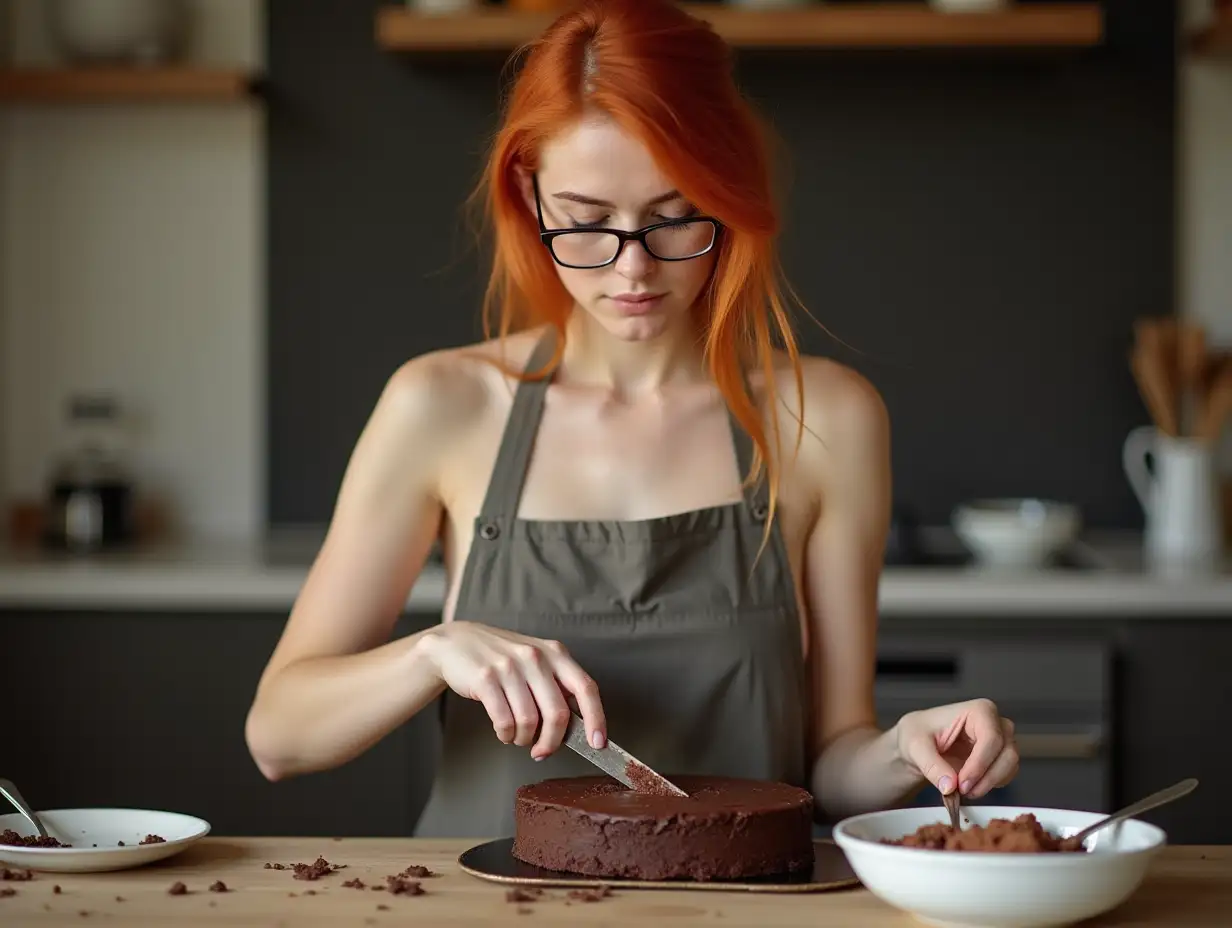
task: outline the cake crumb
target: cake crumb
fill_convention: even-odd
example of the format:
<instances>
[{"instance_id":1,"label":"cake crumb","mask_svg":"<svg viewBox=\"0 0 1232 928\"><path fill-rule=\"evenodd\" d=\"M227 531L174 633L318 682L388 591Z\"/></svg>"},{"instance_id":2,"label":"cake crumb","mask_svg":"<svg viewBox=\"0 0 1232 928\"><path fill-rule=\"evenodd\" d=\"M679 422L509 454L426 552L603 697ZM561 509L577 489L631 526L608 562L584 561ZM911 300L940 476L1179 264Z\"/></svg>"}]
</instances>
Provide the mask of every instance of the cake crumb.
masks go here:
<instances>
[{"instance_id":1,"label":"cake crumb","mask_svg":"<svg viewBox=\"0 0 1232 928\"><path fill-rule=\"evenodd\" d=\"M183 882L177 881L170 886L167 892L172 895L184 895L189 893L186 886Z\"/></svg>"},{"instance_id":2,"label":"cake crumb","mask_svg":"<svg viewBox=\"0 0 1232 928\"><path fill-rule=\"evenodd\" d=\"M115 901L119 903L122 903L126 901L124 897L118 895L115 897Z\"/></svg>"},{"instance_id":3,"label":"cake crumb","mask_svg":"<svg viewBox=\"0 0 1232 928\"><path fill-rule=\"evenodd\" d=\"M341 885L346 888L352 888L361 890L365 888L365 885L360 878L353 878L342 883Z\"/></svg>"},{"instance_id":4,"label":"cake crumb","mask_svg":"<svg viewBox=\"0 0 1232 928\"><path fill-rule=\"evenodd\" d=\"M376 907L378 911L390 911L390 906L383 904L378 904Z\"/></svg>"},{"instance_id":5,"label":"cake crumb","mask_svg":"<svg viewBox=\"0 0 1232 928\"><path fill-rule=\"evenodd\" d=\"M408 865L400 874L400 876L419 879L435 877L440 875L424 866L418 865Z\"/></svg>"},{"instance_id":6,"label":"cake crumb","mask_svg":"<svg viewBox=\"0 0 1232 928\"><path fill-rule=\"evenodd\" d=\"M0 868L0 880L9 881L29 881L33 879L33 871L30 869L16 869Z\"/></svg>"},{"instance_id":7,"label":"cake crumb","mask_svg":"<svg viewBox=\"0 0 1232 928\"><path fill-rule=\"evenodd\" d=\"M57 885L53 885L53 894L61 894L62 890L60 885L56 884Z\"/></svg>"},{"instance_id":8,"label":"cake crumb","mask_svg":"<svg viewBox=\"0 0 1232 928\"><path fill-rule=\"evenodd\" d=\"M543 893L542 889L531 889L519 887L508 890L505 894L506 901L513 903L522 903L535 901L542 897Z\"/></svg>"},{"instance_id":9,"label":"cake crumb","mask_svg":"<svg viewBox=\"0 0 1232 928\"><path fill-rule=\"evenodd\" d=\"M291 868L294 872L294 878L300 880L314 881L322 877L345 867L346 865L332 864L323 857L319 856L312 864L298 863L292 864Z\"/></svg>"},{"instance_id":10,"label":"cake crumb","mask_svg":"<svg viewBox=\"0 0 1232 928\"><path fill-rule=\"evenodd\" d=\"M422 895L426 893L418 881L405 878L400 875L392 875L387 877L387 889L390 893L395 895L404 894L414 896Z\"/></svg>"},{"instance_id":11,"label":"cake crumb","mask_svg":"<svg viewBox=\"0 0 1232 928\"><path fill-rule=\"evenodd\" d=\"M147 834L145 838L140 843L140 845L148 845L160 843L165 843L166 839L161 836L154 834Z\"/></svg>"},{"instance_id":12,"label":"cake crumb","mask_svg":"<svg viewBox=\"0 0 1232 928\"><path fill-rule=\"evenodd\" d=\"M5 898L14 896L17 894L17 890L11 887L0 888L0 898Z\"/></svg>"},{"instance_id":13,"label":"cake crumb","mask_svg":"<svg viewBox=\"0 0 1232 928\"><path fill-rule=\"evenodd\" d=\"M208 891L219 893L228 892L228 888L225 883L219 880L211 884Z\"/></svg>"},{"instance_id":14,"label":"cake crumb","mask_svg":"<svg viewBox=\"0 0 1232 928\"><path fill-rule=\"evenodd\" d=\"M601 886L601 887L575 890L568 892L568 898L572 900L584 902L597 902L612 895L612 890L607 886Z\"/></svg>"}]
</instances>

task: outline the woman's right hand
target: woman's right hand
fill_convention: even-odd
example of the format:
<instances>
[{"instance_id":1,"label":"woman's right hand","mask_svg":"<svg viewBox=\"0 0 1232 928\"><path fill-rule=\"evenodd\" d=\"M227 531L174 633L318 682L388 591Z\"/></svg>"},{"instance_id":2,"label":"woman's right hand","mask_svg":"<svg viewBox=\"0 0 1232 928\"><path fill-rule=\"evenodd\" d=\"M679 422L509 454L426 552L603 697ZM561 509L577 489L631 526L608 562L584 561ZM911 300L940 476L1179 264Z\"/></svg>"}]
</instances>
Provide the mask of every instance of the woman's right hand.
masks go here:
<instances>
[{"instance_id":1,"label":"woman's right hand","mask_svg":"<svg viewBox=\"0 0 1232 928\"><path fill-rule=\"evenodd\" d=\"M525 747L533 744L530 756L539 761L561 747L570 716L570 696L584 721L589 743L596 748L606 744L606 722L596 683L572 658L561 642L535 638L481 624L455 620L434 628L424 636L424 651L442 682L459 695L483 703L499 740Z\"/></svg>"}]
</instances>

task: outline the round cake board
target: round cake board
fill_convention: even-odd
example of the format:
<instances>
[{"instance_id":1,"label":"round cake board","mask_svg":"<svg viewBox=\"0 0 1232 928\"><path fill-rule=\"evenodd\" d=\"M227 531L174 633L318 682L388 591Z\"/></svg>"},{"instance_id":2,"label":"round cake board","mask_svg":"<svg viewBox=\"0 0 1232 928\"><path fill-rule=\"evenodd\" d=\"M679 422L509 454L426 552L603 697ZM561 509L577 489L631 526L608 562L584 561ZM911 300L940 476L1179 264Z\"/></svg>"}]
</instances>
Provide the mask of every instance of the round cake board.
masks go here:
<instances>
[{"instance_id":1,"label":"round cake board","mask_svg":"<svg viewBox=\"0 0 1232 928\"><path fill-rule=\"evenodd\" d=\"M830 891L859 886L860 882L840 848L831 839L814 839L815 857L813 871L798 874L735 880L694 881L690 880L649 881L616 877L604 878L543 869L516 859L512 854L513 838L501 838L472 847L459 856L458 863L463 871L475 877L497 883L546 887L641 889L734 891L773 893L797 893Z\"/></svg>"}]
</instances>

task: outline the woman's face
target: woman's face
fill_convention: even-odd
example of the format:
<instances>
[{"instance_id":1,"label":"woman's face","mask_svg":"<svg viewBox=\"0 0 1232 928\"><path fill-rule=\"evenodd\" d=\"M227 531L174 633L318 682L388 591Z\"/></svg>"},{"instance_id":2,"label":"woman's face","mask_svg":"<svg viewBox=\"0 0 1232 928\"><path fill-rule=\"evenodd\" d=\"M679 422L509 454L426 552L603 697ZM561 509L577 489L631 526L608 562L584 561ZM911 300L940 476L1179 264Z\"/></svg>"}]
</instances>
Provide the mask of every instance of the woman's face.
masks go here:
<instances>
[{"instance_id":1,"label":"woman's face","mask_svg":"<svg viewBox=\"0 0 1232 928\"><path fill-rule=\"evenodd\" d=\"M602 227L633 231L667 220L684 219L699 211L675 191L643 145L606 118L598 116L586 119L542 146L538 175L523 177L523 191L530 209L535 211L536 181L544 226L549 230ZM626 341L645 341L689 323L691 308L707 282L714 265L718 247L690 260L665 261L655 258L638 242L626 242L616 261L602 267L582 269L556 265L560 279L580 309L611 334ZM651 248L666 256L690 255L704 250L718 232L705 221L651 233ZM571 264L594 264L609 259L617 242L613 237L590 233L584 236L557 237L553 243L558 256Z\"/></svg>"}]
</instances>

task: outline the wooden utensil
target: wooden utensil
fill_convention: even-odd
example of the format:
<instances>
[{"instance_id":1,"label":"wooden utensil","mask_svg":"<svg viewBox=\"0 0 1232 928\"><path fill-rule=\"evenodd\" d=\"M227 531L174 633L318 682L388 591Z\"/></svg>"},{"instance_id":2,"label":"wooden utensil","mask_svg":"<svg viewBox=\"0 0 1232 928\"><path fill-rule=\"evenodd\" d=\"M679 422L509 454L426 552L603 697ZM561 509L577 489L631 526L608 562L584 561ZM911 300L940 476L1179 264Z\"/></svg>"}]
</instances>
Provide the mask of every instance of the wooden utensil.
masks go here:
<instances>
[{"instance_id":1,"label":"wooden utensil","mask_svg":"<svg viewBox=\"0 0 1232 928\"><path fill-rule=\"evenodd\" d=\"M1180 322L1177 329L1177 380L1182 434L1188 437L1201 437L1207 417L1206 409L1209 386L1207 381L1208 369L1208 356L1205 330L1202 326L1191 322Z\"/></svg>"},{"instance_id":2,"label":"wooden utensil","mask_svg":"<svg viewBox=\"0 0 1232 928\"><path fill-rule=\"evenodd\" d=\"M1158 341L1149 337L1145 342L1138 342L1130 352L1129 363L1141 396L1156 427L1164 434L1175 437L1179 432L1178 418L1162 359L1157 352Z\"/></svg>"}]
</instances>

